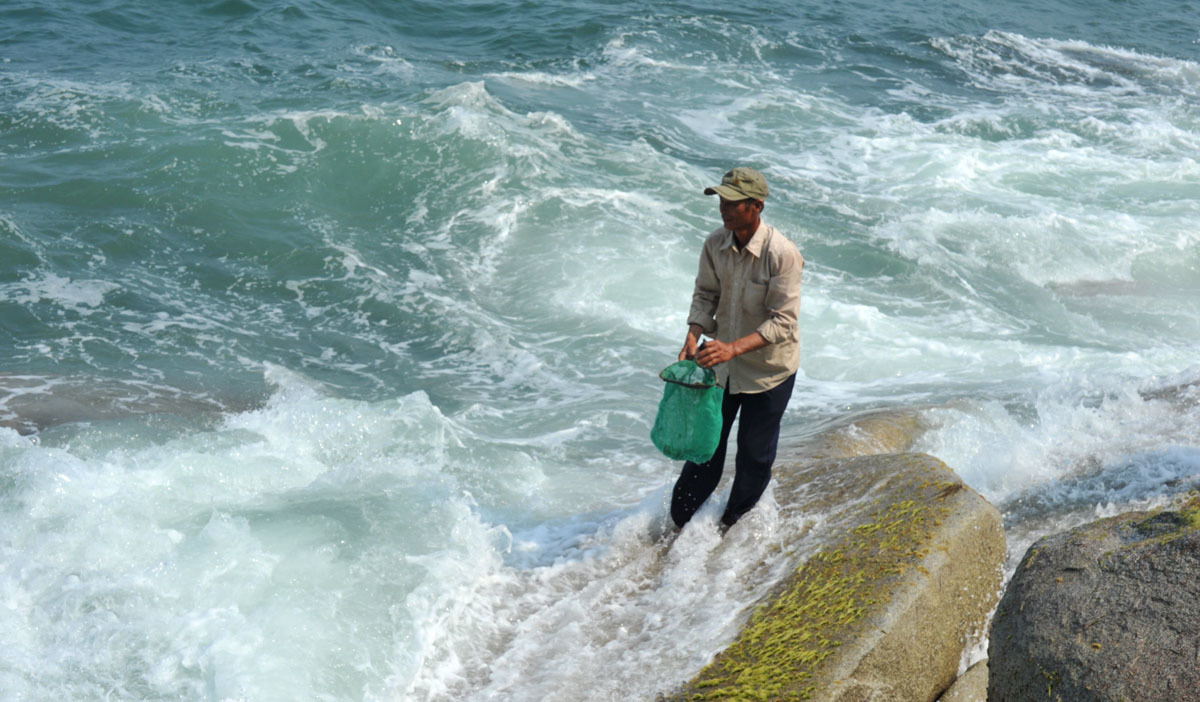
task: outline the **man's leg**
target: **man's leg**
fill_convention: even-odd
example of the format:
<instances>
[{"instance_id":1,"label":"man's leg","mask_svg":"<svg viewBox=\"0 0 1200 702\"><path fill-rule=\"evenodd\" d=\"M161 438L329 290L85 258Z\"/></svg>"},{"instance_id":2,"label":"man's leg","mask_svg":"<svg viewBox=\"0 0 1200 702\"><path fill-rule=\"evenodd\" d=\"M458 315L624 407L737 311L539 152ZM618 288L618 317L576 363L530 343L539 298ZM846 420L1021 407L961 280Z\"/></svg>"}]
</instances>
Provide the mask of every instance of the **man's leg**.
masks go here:
<instances>
[{"instance_id":1,"label":"man's leg","mask_svg":"<svg viewBox=\"0 0 1200 702\"><path fill-rule=\"evenodd\" d=\"M721 520L725 526L731 526L755 505L768 485L777 451L781 420L791 396L795 379L794 374L778 386L762 393L742 395L740 424L737 438L736 473L727 507Z\"/></svg>"},{"instance_id":2,"label":"man's leg","mask_svg":"<svg viewBox=\"0 0 1200 702\"><path fill-rule=\"evenodd\" d=\"M671 508L671 516L677 527L681 527L687 523L716 488L720 481L726 456L728 438L738 410L741 396L725 393L722 403L722 425L720 439L714 455L705 463L697 464L690 461L686 462L673 489Z\"/></svg>"}]
</instances>

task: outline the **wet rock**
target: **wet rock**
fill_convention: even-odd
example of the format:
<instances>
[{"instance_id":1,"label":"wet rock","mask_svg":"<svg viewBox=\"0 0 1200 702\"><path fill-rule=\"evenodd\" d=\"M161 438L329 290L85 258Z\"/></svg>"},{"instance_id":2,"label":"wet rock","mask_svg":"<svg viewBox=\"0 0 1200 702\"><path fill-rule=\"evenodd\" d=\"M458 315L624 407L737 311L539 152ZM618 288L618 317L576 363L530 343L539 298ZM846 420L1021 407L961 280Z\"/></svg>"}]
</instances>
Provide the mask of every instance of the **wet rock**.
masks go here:
<instances>
[{"instance_id":1,"label":"wet rock","mask_svg":"<svg viewBox=\"0 0 1200 702\"><path fill-rule=\"evenodd\" d=\"M972 666L960 676L949 689L938 698L938 702L987 702L988 672L987 660L979 662Z\"/></svg>"},{"instance_id":2,"label":"wet rock","mask_svg":"<svg viewBox=\"0 0 1200 702\"><path fill-rule=\"evenodd\" d=\"M916 409L890 409L867 411L838 417L823 423L807 427L805 432L798 435L781 436L779 464L793 463L810 463L815 460L908 452L913 443L925 430L921 412ZM786 472L780 478L786 481Z\"/></svg>"},{"instance_id":3,"label":"wet rock","mask_svg":"<svg viewBox=\"0 0 1200 702\"><path fill-rule=\"evenodd\" d=\"M1200 499L1194 498L1177 511L1127 513L1044 538L1031 546L1016 571L997 610L989 643L989 702L1151 700L1158 702L1195 702L1200 696Z\"/></svg>"},{"instance_id":4,"label":"wet rock","mask_svg":"<svg viewBox=\"0 0 1200 702\"><path fill-rule=\"evenodd\" d=\"M1005 542L999 513L940 460L924 454L888 454L776 467L780 504L839 505L852 513L840 540L811 556L753 613L738 638L671 699L677 700L792 699L869 702L931 702L954 682L964 649L978 641L999 594ZM818 473L822 484L820 499L799 500L799 495Z\"/></svg>"},{"instance_id":5,"label":"wet rock","mask_svg":"<svg viewBox=\"0 0 1200 702\"><path fill-rule=\"evenodd\" d=\"M265 398L225 398L220 402L206 395L200 395L162 385L97 378L4 373L0 371L0 427L12 429L21 434L33 434L58 425L87 422L106 422L150 415L176 415L193 419L200 416L211 417L222 411L243 410L259 405Z\"/></svg>"}]
</instances>

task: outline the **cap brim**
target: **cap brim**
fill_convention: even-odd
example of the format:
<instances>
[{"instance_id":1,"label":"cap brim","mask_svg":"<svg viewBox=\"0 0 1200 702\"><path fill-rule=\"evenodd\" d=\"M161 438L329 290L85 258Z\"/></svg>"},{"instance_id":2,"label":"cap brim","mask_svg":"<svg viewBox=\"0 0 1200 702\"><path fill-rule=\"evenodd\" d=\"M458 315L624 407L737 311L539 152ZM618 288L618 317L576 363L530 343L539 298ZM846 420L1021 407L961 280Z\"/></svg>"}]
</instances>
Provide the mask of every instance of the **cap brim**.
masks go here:
<instances>
[{"instance_id":1,"label":"cap brim","mask_svg":"<svg viewBox=\"0 0 1200 702\"><path fill-rule=\"evenodd\" d=\"M739 191L728 186L721 185L710 187L705 189L703 194L708 195L716 194L725 199L733 201L746 199L750 199L750 197Z\"/></svg>"}]
</instances>

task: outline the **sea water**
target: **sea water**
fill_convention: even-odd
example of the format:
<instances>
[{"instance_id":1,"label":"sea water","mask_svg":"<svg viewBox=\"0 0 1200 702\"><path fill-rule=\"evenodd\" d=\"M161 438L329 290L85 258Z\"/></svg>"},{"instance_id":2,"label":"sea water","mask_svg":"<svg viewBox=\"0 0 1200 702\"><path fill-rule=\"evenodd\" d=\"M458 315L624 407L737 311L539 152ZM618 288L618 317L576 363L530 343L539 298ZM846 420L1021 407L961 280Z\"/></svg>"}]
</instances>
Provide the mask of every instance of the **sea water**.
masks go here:
<instances>
[{"instance_id":1,"label":"sea water","mask_svg":"<svg viewBox=\"0 0 1200 702\"><path fill-rule=\"evenodd\" d=\"M668 549L666 505L679 467L656 453L648 438L666 366L680 349L700 244L720 219L703 190L734 164L761 168L772 185L764 215L805 253L802 367L784 426L784 439L860 411L918 408L928 428L916 447L942 458L1005 513L1012 562L1037 535L1102 515L1163 504L1200 485L1200 38L1194 2L752 2L721 10L647 2L4 1L0 9L0 698L19 700L647 700L688 679L733 637L754 603L802 556L821 544L824 515L783 518L773 491L723 540L716 531L724 487Z\"/></svg>"}]
</instances>

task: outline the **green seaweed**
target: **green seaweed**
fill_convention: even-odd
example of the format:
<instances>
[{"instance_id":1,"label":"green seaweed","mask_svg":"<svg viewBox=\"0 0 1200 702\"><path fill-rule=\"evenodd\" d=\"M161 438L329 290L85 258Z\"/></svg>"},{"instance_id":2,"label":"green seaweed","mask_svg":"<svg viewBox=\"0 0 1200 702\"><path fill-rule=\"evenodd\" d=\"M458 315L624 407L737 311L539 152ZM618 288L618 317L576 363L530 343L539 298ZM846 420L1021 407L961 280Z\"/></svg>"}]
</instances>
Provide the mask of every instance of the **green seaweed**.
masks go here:
<instances>
[{"instance_id":1,"label":"green seaweed","mask_svg":"<svg viewBox=\"0 0 1200 702\"><path fill-rule=\"evenodd\" d=\"M1124 531L1126 542L1118 548L1103 555L1099 561L1102 568L1112 568L1115 562L1129 553L1140 551L1150 546L1169 544L1184 536L1200 530L1200 496L1191 495L1173 510L1155 509L1146 516L1127 523L1117 531ZM1110 520L1104 520L1096 523L1095 528L1105 528ZM1124 517L1118 516L1111 519L1120 520Z\"/></svg>"},{"instance_id":2,"label":"green seaweed","mask_svg":"<svg viewBox=\"0 0 1200 702\"><path fill-rule=\"evenodd\" d=\"M911 568L920 568L920 561L930 553L931 528L949 511L936 505L957 490L952 481L929 482L910 473L903 477L897 499L882 505L833 548L815 554L799 567L777 595L754 613L736 641L704 668L675 700L746 702L779 699L809 700L815 691L814 678L837 649L860 633L868 615L889 598L898 578ZM910 468L924 472L945 466L934 458L913 458L906 461Z\"/></svg>"},{"instance_id":3,"label":"green seaweed","mask_svg":"<svg viewBox=\"0 0 1200 702\"><path fill-rule=\"evenodd\" d=\"M1180 507L1179 511L1183 519L1191 529L1200 529L1200 497L1193 492L1191 498Z\"/></svg>"}]
</instances>

